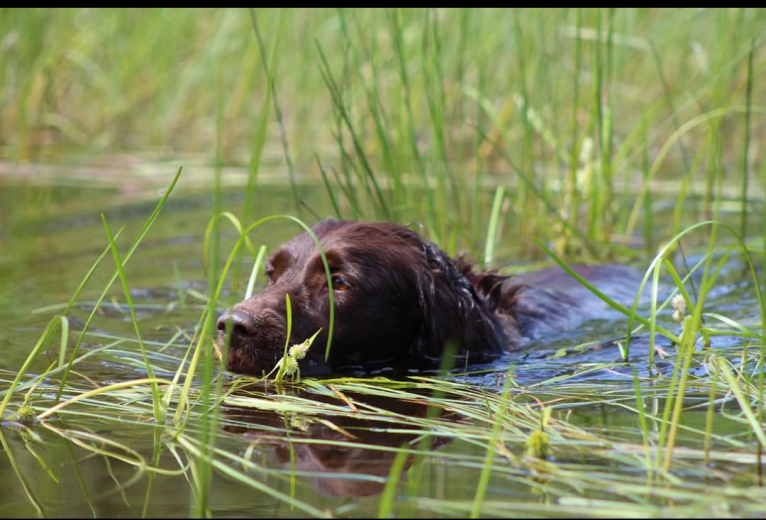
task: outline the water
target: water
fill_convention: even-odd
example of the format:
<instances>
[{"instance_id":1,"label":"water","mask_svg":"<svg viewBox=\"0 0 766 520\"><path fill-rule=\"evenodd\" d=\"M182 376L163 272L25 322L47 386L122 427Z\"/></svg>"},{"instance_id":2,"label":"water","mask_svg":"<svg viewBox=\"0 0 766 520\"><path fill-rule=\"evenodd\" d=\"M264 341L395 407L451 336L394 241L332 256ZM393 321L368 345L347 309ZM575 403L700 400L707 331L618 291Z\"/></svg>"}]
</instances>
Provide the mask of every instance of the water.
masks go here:
<instances>
[{"instance_id":1,"label":"water","mask_svg":"<svg viewBox=\"0 0 766 520\"><path fill-rule=\"evenodd\" d=\"M447 411L442 413L443 429L422 440L417 425L427 414L430 394L424 392L422 402L358 395L353 398L366 406L386 410L379 422L361 421L350 414L304 416L224 406L216 447L243 460L226 460L248 476L287 496L291 494L290 474L296 474L295 497L314 508L339 516L374 516L398 447L407 442L430 455L405 460L405 487L417 478L417 498L398 505L400 513L458 515L473 500L486 446L471 440L466 418ZM142 514L148 481L144 468L159 450L159 466L172 474L155 477L148 512L149 516L187 516L193 513L191 486L177 469L189 463L184 453L163 449L145 414L118 413L122 403L114 402L114 410L82 411L31 429L3 428L6 455L0 462L2 516L133 516ZM53 313L60 311L106 243L100 215L104 212L114 230L126 226L119 244L125 249L159 199L157 188L38 186L9 181L0 187L0 340L3 387L16 373ZM542 342L528 353L509 355L473 375L452 378L481 391L494 392L501 384L505 367L514 366L513 377L524 388L536 388L533 398L522 391L517 400L528 403L567 401L557 412L566 414L567 424L621 443L642 444L632 391L634 367L641 378L652 375L645 361L649 347L645 336L634 342L630 364L622 364L614 339L624 336L625 320L608 314L556 339L554 344ZM151 350L158 377L171 378L184 351L174 344L159 352L174 334L190 335L204 305L196 295L208 291L202 263L204 231L212 210L209 192L182 191L174 195L126 270L137 306L142 333ZM578 514L577 499L623 500L618 482L642 481L635 454L626 449L624 464L606 458L596 455L585 438L569 452L558 450L552 460L560 471L606 472L563 488L558 476L512 464L491 477L487 502L515 505L497 511L544 514ZM215 472L209 508L214 516L305 516L309 513ZM78 366L73 385L84 390L145 375L137 345L126 343L108 354L93 356ZM134 334L119 286L114 285L86 339L84 353ZM734 263L714 291L711 307L735 320L753 316L754 293ZM114 270L107 256L72 313L71 327L78 331ZM705 430L705 396L691 394L678 445L700 449L700 437L693 432ZM283 212L290 205L289 190L282 187L264 187L254 217ZM716 418L715 433L752 446L746 427L734 415L739 409L729 401L730 416ZM733 459L713 462L719 481L740 479L743 486L752 485L753 466ZM296 227L280 222L260 229L252 237L271 248L298 232ZM227 303L240 299L250 268L243 262L236 284L223 295ZM241 210L241 188L224 192L224 207L238 214ZM30 370L40 374L58 355L51 349ZM705 481L698 465L688 464L687 481L701 485ZM302 397L345 407L341 399L315 392ZM723 337L713 343L718 350L737 349L742 341ZM659 342L671 357L657 366L670 376L674 351L667 341ZM641 501L646 511L657 512L665 502L657 497ZM647 406L660 410L663 400L647 389ZM223 251L234 241L234 234L224 227ZM600 348L575 349L578 344L601 341ZM749 495L755 506L760 508L761 492ZM715 511L716 503L702 501L702 510ZM603 397L612 393L615 398L606 405ZM56 387L42 388L48 398ZM695 375L705 376L702 364Z\"/></svg>"}]
</instances>

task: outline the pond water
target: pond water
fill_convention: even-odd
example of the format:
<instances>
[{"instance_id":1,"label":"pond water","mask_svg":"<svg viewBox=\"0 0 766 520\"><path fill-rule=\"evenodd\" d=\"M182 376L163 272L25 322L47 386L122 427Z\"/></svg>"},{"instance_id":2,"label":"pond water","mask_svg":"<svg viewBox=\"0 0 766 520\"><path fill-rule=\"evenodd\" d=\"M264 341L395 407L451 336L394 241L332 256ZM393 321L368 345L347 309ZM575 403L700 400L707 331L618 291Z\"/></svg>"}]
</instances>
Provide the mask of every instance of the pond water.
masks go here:
<instances>
[{"instance_id":1,"label":"pond water","mask_svg":"<svg viewBox=\"0 0 766 520\"><path fill-rule=\"evenodd\" d=\"M763 514L766 502L752 457L754 441L732 398L720 400L716 414L713 460L703 464L699 454L706 425L707 394L690 391L677 445L690 451L679 458L670 487L677 492L674 497L631 487L645 484L641 454L624 446L641 446L642 437L633 390L633 369L648 379L658 371L672 375L674 350L666 340L658 345L670 356L649 370L645 335L633 344L631 365L619 363L619 348L611 340L625 336L625 321L615 313L520 354L510 355L471 374L443 378L481 393L496 394L508 366L520 388L514 401L522 410L540 403L560 403L555 416L571 430L571 449L558 447L550 461L556 471L512 462L524 449L523 439L513 447L502 470L491 474L485 499L487 515L528 514L551 516L665 514L669 507L686 507L680 514ZM426 421L432 391L413 386L407 399L353 393L353 384L339 382L330 393L326 387L293 391L286 399L312 399L341 407L349 397L359 406L378 410L379 421L359 420L348 414L304 416L239 407L236 398L221 407L221 422L216 443L221 458L241 473L281 495L262 492L223 470L214 470L208 509L213 516L376 516L396 452L405 442L421 451L405 460L400 494L410 498L395 501L397 514L458 516L469 514L488 444L472 437L487 424L444 408L440 417ZM190 458L168 447L151 423L151 410L141 397L144 413L137 413L136 403L119 402L109 411L82 403L77 412L29 429L8 426L2 431L5 454L0 460L0 516L135 516L143 513L150 484L147 516L187 516L194 513L190 472L180 472ZM100 216L103 211L114 230L124 225L123 250L157 204L157 189L129 191L124 187L38 186L17 181L0 184L0 388L3 394L53 314L61 311L106 243ZM172 378L202 309L207 286L202 262L204 232L213 208L210 193L187 191L175 193L126 270L143 333L159 378ZM85 391L100 385L146 376L137 344L123 342L78 364L72 385ZM135 335L119 286L113 286L83 344L85 353ZM711 307L730 318L747 321L757 307L753 289L734 260L711 296ZM114 268L108 256L71 313L70 326L78 332ZM288 188L263 187L254 217L283 212L291 204ZM272 248L296 233L295 226L276 224L255 231L253 239ZM223 206L237 214L241 213L242 189L225 190ZM726 336L714 339L715 350L741 352L742 341ZM646 384L646 407L660 414L665 398ZM249 268L243 264L237 287L227 288L226 303L240 299ZM40 374L58 357L53 347L30 368L30 374ZM168 472L152 478L142 468L154 458ZM39 395L41 411L54 391L42 385ZM292 496L315 510L293 506L280 496ZM707 375L703 362L692 367L691 377ZM577 344L599 341L601 347L572 350ZM725 500L718 495L723 483L734 489ZM236 235L226 230L223 239L224 252ZM482 401L476 397L465 409L480 410ZM613 453L598 452L596 444ZM312 208L321 214L328 208Z\"/></svg>"}]
</instances>

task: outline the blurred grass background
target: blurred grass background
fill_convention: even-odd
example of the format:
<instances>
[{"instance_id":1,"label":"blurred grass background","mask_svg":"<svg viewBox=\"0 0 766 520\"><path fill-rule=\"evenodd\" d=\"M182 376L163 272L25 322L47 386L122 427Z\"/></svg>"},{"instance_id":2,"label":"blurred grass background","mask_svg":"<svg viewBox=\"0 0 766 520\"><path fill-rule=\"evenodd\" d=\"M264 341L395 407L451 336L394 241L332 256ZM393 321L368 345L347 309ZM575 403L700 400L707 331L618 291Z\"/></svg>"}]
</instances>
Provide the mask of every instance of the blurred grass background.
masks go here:
<instances>
[{"instance_id":1,"label":"blurred grass background","mask_svg":"<svg viewBox=\"0 0 766 520\"><path fill-rule=\"evenodd\" d=\"M744 233L761 232L746 222L762 222L766 168L763 161L765 60L761 39L766 25L764 9L375 9L317 10L237 9L4 9L0 10L0 151L5 164L119 165L135 159L188 161L250 168L249 194L261 163L293 183L295 213L315 197L330 198L339 216L421 222L446 249L483 249L493 201L497 201L496 215L519 235L556 239L558 249L600 258L629 252L620 246L643 246L650 250L687 224L713 216L713 201L739 217ZM323 174L327 191L308 190L303 183ZM270 95L267 70L273 78L274 96ZM661 227L651 218L665 211ZM253 26L259 27L262 49Z\"/></svg>"}]
</instances>

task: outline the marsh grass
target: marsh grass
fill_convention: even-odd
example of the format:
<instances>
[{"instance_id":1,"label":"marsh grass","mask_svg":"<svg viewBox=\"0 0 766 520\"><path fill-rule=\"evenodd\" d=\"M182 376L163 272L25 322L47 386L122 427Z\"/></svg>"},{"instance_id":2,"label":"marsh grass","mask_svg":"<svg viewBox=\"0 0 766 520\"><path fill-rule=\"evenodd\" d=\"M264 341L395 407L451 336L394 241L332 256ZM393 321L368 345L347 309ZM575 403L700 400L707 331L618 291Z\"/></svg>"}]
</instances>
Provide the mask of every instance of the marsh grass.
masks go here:
<instances>
[{"instance_id":1,"label":"marsh grass","mask_svg":"<svg viewBox=\"0 0 766 520\"><path fill-rule=\"evenodd\" d=\"M80 145L93 154L114 150L171 148L176 154L215 150L212 214L202 242L207 292L179 288L179 304L198 299L202 313L190 332L145 342L136 310L151 303L135 302L125 267L151 229L179 180L180 169L127 250L104 218L105 246L67 303L39 310L53 315L17 373L2 373L1 442L31 508L41 517L48 513L4 434L19 430L34 469L50 475L40 436L65 442L87 505L97 513L79 467L82 457L103 457L122 497L145 478L141 514L152 515L157 477L171 478L187 489L195 516L213 516L221 510L210 490L221 480L273 501L278 511L324 517L350 514L480 516L587 514L592 517L726 515L764 515L766 508L761 469L766 351L763 263L766 258L766 225L747 235L762 218L766 170L757 141L763 137L763 12L758 10L480 10L332 10L311 12L281 10L193 12L145 11L11 10L0 15L0 83L6 86L0 106L4 157L56 161L58 146L42 147L48 133L62 146ZM573 360L551 373L558 352L539 362L542 376L528 384L516 376L530 361L472 372L468 366L395 380L382 377L292 381L226 377L217 350L216 314L235 297L254 293L267 249L250 235L263 224L284 220L309 233L321 252L328 284L332 281L321 244L303 220L289 215L258 216L258 183L271 141L279 143L295 211L302 209L301 175L320 177L334 216L416 223L449 254L468 249L487 267L502 269L510 254L559 265L628 321L609 361L581 361L601 347L590 343L559 351ZM385 476L352 471L341 478L383 486L368 510L356 503L318 506L304 481L337 478L325 472L298 468L296 451L322 443L340 451L363 449L394 455ZM651 257L632 307L612 301L570 267L580 261L629 261ZM752 295L748 319L733 319L710 305L710 296L731 264L740 265ZM226 413L239 408L275 419L245 424L250 432L289 449L287 470L256 458L257 445L231 432L244 422ZM134 334L119 337L90 327L118 277ZM90 359L128 359L146 375L100 385L78 368ZM240 216L222 209L224 168L241 160L248 164ZM116 269L97 299L88 299L95 271L110 252ZM425 414L409 414L369 403L376 399L421 405ZM149 450L132 446L119 432L129 426L152 440ZM449 472L464 480L448 497L437 483ZM361 438L380 431L402 438L384 445ZM338 438L312 439L306 425L329 428ZM59 337L56 361L31 373ZM684 302L679 322L667 318L676 296ZM90 310L84 323L69 321L76 304ZM328 339L322 348L329 357L334 325L332 290ZM133 467L136 475L121 482L112 468ZM736 347L718 348L716 337L737 337ZM657 213L667 201L675 206L669 220ZM101 343L82 351L86 337ZM688 263L682 245L696 256Z\"/></svg>"},{"instance_id":2,"label":"marsh grass","mask_svg":"<svg viewBox=\"0 0 766 520\"><path fill-rule=\"evenodd\" d=\"M200 516L213 512L207 495L214 475L225 477L311 516L333 515L301 500L296 487L302 478L332 478L298 469L293 461L287 473L261 464L217 444L231 445L225 426L239 424L223 415L211 422L210 411L243 408L282 416L291 450L318 442L290 426L297 419L331 425L346 418L388 426L384 430L407 438L436 439L485 451L483 455L450 450L431 451L429 443L409 441L387 447L361 442L350 433L345 440L320 441L341 450L364 448L396 452L377 513L384 518L400 510L444 515L498 516L526 512L556 515L574 511L581 497L588 497L589 516L657 514L670 508L681 516L698 510L718 511L722 500L738 511L760 512L766 497L756 487L722 487L716 484L758 464L759 456L742 434L719 434L714 424L716 414L750 429L759 443L765 440L758 414L761 406L763 355L748 356L749 343L735 351L720 351L710 348L695 354L694 343L707 325L701 324L702 302L731 251L713 263L712 248L694 268L706 268L698 300L692 303L681 336L670 335L679 345L671 378L653 370L651 364L631 358L633 385L578 383L574 379L592 369L587 363L566 377L553 377L526 388L508 374L500 392L452 377L413 376L404 381L345 378L292 385L283 380L275 389L254 387L245 377L223 387L220 375L205 374L184 388L178 383L179 375L191 381L195 364L185 362L191 352L201 353L215 363L211 349L201 349L201 343L173 346L185 356L165 362L179 368L174 380L149 378L124 381L85 392L68 380L61 403L55 405L36 390L44 377L51 379L51 371L29 381L23 404L35 410L36 426L116 463L133 465L149 479L142 511L151 511L153 474L187 478ZM163 405L177 410L176 421L157 420L143 427L155 432L154 453L146 457L126 444L76 426L77 422L97 421L104 424L144 423L158 403L157 384L168 389ZM473 499L433 501L427 486L413 477L427 466L446 464L455 471L475 472L477 485ZM569 419L573 410L586 406L611 408L636 416L637 427L605 430L580 427ZM556 499L542 502L488 499L489 484L519 487ZM424 415L405 415L365 403L367 396L423 404L430 411ZM653 266L666 265L682 289L684 284L662 250L647 271L647 277L658 271ZM543 425L549 447L546 459L530 448ZM708 367L708 376L685 379L692 359ZM682 418L702 405L705 409L704 423L697 428ZM763 335L731 320L724 322L763 344ZM290 487L289 494L254 477L266 474ZM629 356L627 348L614 363L597 368L621 367ZM658 309L669 304L652 305L648 325L659 319ZM273 430L256 422L248 426L274 436ZM24 472L12 460L12 465L26 489ZM645 401L666 403L664 408L646 408ZM637 470L647 475L642 484L631 477ZM28 496L33 507L42 507L30 489ZM695 231L706 225L729 227L714 223L704 223L683 233ZM235 246L223 271L238 253ZM168 461L176 461L176 469L167 469ZM711 462L721 466L715 471L708 469ZM742 355L738 366L729 361ZM102 350L121 349L118 343ZM360 474L354 478L370 479L370 475ZM116 266L124 262L115 253ZM132 342L140 345L140 332ZM628 314L638 311L617 307ZM54 417L67 419L61 426ZM6 403L14 392L6 391Z\"/></svg>"}]
</instances>

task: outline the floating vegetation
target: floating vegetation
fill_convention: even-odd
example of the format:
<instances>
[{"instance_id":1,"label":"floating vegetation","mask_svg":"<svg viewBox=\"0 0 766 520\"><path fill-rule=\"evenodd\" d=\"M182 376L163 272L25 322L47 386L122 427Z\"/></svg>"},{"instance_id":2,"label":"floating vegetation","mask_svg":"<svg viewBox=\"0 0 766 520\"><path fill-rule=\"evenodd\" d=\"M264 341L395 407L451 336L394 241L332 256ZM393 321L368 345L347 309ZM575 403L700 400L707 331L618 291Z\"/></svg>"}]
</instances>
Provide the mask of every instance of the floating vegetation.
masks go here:
<instances>
[{"instance_id":1,"label":"floating vegetation","mask_svg":"<svg viewBox=\"0 0 766 520\"><path fill-rule=\"evenodd\" d=\"M0 409L4 516L139 516L482 517L541 516L633 517L764 516L764 373L766 350L764 289L766 168L763 161L764 12L756 9L392 10L5 10L0 17L0 135L0 307ZM266 251L292 233L310 231L311 220L330 213L341 219L387 219L413 225L451 255L466 250L484 266L510 274L555 263L606 303L604 317L486 365L394 376L384 371L364 377L301 378L299 362L311 348L329 355L335 323L332 299L327 343L312 347L317 335L285 347L272 372L256 379L226 373L215 319L231 304L259 291ZM645 273L631 306L614 301L576 274L574 263L637 264ZM165 161L188 163L183 173ZM328 285L332 274L321 252Z\"/></svg>"}]
</instances>

